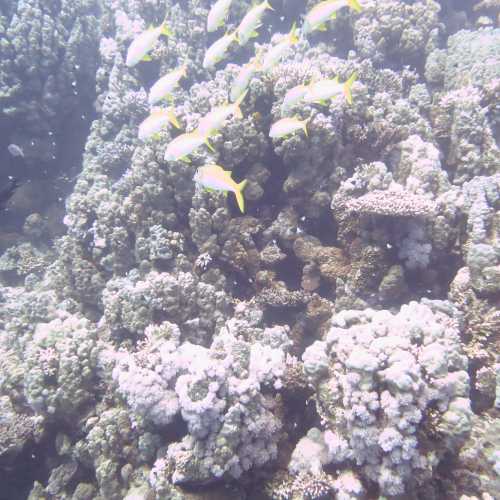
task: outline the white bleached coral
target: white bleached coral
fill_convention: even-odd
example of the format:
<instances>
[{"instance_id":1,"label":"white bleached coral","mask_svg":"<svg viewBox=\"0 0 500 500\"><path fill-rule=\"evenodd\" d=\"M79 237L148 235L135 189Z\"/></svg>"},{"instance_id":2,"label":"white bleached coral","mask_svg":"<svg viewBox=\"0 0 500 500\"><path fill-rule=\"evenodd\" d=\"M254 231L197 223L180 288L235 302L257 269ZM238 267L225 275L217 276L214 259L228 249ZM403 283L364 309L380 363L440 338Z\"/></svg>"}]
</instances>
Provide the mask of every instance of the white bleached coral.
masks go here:
<instances>
[{"instance_id":1,"label":"white bleached coral","mask_svg":"<svg viewBox=\"0 0 500 500\"><path fill-rule=\"evenodd\" d=\"M441 310L454 311L448 306L428 301L424 304L413 302L402 307L400 312L394 315L386 311L365 310L357 317L356 311L344 311L333 317L331 328L322 342L316 342L330 358L329 372L308 370L309 378L316 390L316 405L326 429L324 439L330 450L330 459L339 465L356 463L363 478L377 483L384 494L391 495L402 494L410 481L422 482L447 450L454 450L462 444L470 429L471 407L468 399L469 383L466 358L461 351L459 333L455 321ZM422 433L437 433L441 436L432 448L421 448Z\"/></svg>"},{"instance_id":2,"label":"white bleached coral","mask_svg":"<svg viewBox=\"0 0 500 500\"><path fill-rule=\"evenodd\" d=\"M168 324L148 330L147 340L135 355L117 352L110 357L114 362L113 379L135 415L159 425L167 425L177 413L186 422L189 434L180 442L168 445L166 460L173 465L169 468L174 484L194 483L210 481L223 475L238 477L253 466L260 466L275 458L281 423L275 412L278 407L277 402L269 393L270 389L281 387L286 368L286 354L290 343L283 327L263 328L258 326L262 318L252 313L253 309L241 303L236 317L226 323L208 348L186 342L179 344L180 332L176 325ZM252 334L253 343L243 339ZM155 483L161 481L155 476Z\"/></svg>"}]
</instances>

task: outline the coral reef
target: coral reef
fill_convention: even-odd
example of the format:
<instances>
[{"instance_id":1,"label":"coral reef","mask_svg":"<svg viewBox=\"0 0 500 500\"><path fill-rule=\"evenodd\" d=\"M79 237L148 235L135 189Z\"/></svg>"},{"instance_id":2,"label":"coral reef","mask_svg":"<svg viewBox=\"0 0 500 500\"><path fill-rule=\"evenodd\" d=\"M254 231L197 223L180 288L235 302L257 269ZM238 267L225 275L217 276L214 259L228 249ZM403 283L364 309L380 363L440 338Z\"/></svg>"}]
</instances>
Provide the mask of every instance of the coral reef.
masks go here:
<instances>
[{"instance_id":1,"label":"coral reef","mask_svg":"<svg viewBox=\"0 0 500 500\"><path fill-rule=\"evenodd\" d=\"M14 131L10 136L12 141L22 147L26 160L34 162L54 160L62 145L55 142L68 126L68 118L73 114L80 119L93 94L94 76L97 69L97 48L100 32L98 19L96 15L97 4L94 0L62 1L59 6L45 5L37 0L27 0L14 3L2 13L2 34L0 76L0 101L2 105L2 115L8 119Z\"/></svg>"},{"instance_id":2,"label":"coral reef","mask_svg":"<svg viewBox=\"0 0 500 500\"><path fill-rule=\"evenodd\" d=\"M469 385L466 356L461 352L460 339L453 308L448 304L429 301L420 304L411 302L394 315L384 311L343 311L331 319L332 327L323 341L317 341L305 350L303 357L305 373L315 389L316 406L326 432L316 431L317 452L310 444L299 442L292 455L289 467L291 472L303 472L314 476L321 471L322 466L331 462L340 465L354 463L365 480L377 483L382 494L391 496L403 494L408 483L418 486L431 477L432 470L447 451L456 451L467 438L471 428L472 413L468 397ZM306 456L301 446L316 458Z\"/></svg>"},{"instance_id":3,"label":"coral reef","mask_svg":"<svg viewBox=\"0 0 500 500\"><path fill-rule=\"evenodd\" d=\"M19 498L101 499L315 499L365 500L373 498L499 498L498 413L500 406L500 272L499 31L492 0L463 5L443 0L364 0L360 10L345 5L317 31L300 34L301 18L316 2L271 2L256 33L243 47L234 40L225 58L208 71L202 67L206 49L225 32L232 33L251 7L249 0L234 2L218 33L205 30L211 1L62 0L59 4L20 0L0 9L0 125L26 156L8 159L34 178L18 187L0 215L0 471L9 470L6 495ZM176 161L165 161L165 148L179 134L195 132L206 113L227 105L235 79L248 60L253 66L242 102L199 148ZM178 122L143 140L137 127L151 112L147 92L158 78L183 65L187 73L160 107L168 106ZM238 183L246 180L244 214L223 191L202 189L193 179L199 166L218 163ZM126 64L128 47L150 25L161 28L168 26L144 59L132 67ZM292 88L309 89L320 81L337 92L333 98L282 103ZM270 127L284 117L304 123L306 130L270 139ZM274 67L262 68L257 62L282 43L290 44ZM66 138L92 117L84 147ZM57 187L61 170L73 183L70 194ZM47 209L48 192L60 192L59 209ZM295 21L299 29L298 42L286 36Z\"/></svg>"}]
</instances>

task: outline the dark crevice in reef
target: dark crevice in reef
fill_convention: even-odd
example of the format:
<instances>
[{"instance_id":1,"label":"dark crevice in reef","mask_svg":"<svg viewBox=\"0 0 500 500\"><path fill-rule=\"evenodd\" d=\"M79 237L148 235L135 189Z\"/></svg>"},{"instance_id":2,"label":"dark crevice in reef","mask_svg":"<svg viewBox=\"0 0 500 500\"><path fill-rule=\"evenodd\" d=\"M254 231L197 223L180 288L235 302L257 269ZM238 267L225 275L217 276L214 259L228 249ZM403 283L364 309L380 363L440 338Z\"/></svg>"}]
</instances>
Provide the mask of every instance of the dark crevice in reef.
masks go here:
<instances>
[{"instance_id":1,"label":"dark crevice in reef","mask_svg":"<svg viewBox=\"0 0 500 500\"><path fill-rule=\"evenodd\" d=\"M303 263L292 253L288 253L285 259L274 266L274 270L276 273L276 279L279 281L283 281L286 285L288 290L293 291L301 289L301 280Z\"/></svg>"},{"instance_id":2,"label":"dark crevice in reef","mask_svg":"<svg viewBox=\"0 0 500 500\"><path fill-rule=\"evenodd\" d=\"M47 430L42 440L38 444L31 440L26 443L21 452L9 460L9 456L2 455L0 459L0 500L22 500L26 499L33 486L35 480L45 485L54 465L51 461L50 457L56 457L56 453L54 445L56 433L60 431L60 423Z\"/></svg>"},{"instance_id":3,"label":"dark crevice in reef","mask_svg":"<svg viewBox=\"0 0 500 500\"><path fill-rule=\"evenodd\" d=\"M263 159L262 163L268 167L271 175L263 187L264 189L264 193L257 205L261 208L256 209L261 211L263 207L271 208L274 214L273 221L275 217L284 206L284 200L283 185L289 174L290 168L285 165L282 159L275 154L270 147L269 154Z\"/></svg>"},{"instance_id":4,"label":"dark crevice in reef","mask_svg":"<svg viewBox=\"0 0 500 500\"><path fill-rule=\"evenodd\" d=\"M455 167L451 165L447 162L447 158L449 158L451 140L447 137L437 137L436 141L440 150L442 159L441 162L441 168L447 173L450 183L454 183L453 182L455 175Z\"/></svg>"},{"instance_id":5,"label":"dark crevice in reef","mask_svg":"<svg viewBox=\"0 0 500 500\"><path fill-rule=\"evenodd\" d=\"M218 260L213 264L216 264L227 279L228 287L228 292L235 300L249 300L255 295L255 286L248 276L237 273L227 264L222 261Z\"/></svg>"},{"instance_id":6,"label":"dark crevice in reef","mask_svg":"<svg viewBox=\"0 0 500 500\"><path fill-rule=\"evenodd\" d=\"M289 326L291 329L303 313L304 308L304 304L298 304L294 306L287 305L287 306L264 305L264 322L266 325L277 326Z\"/></svg>"},{"instance_id":7,"label":"dark crevice in reef","mask_svg":"<svg viewBox=\"0 0 500 500\"><path fill-rule=\"evenodd\" d=\"M294 22L296 22L299 27L301 23L301 18L304 8L304 2L301 0L270 0L270 4L275 10L268 13L269 32L274 33L287 33Z\"/></svg>"},{"instance_id":8,"label":"dark crevice in reef","mask_svg":"<svg viewBox=\"0 0 500 500\"><path fill-rule=\"evenodd\" d=\"M334 303L336 299L336 293L335 286L324 279L322 277L320 281L320 286L314 291L318 296L331 302Z\"/></svg>"},{"instance_id":9,"label":"dark crevice in reef","mask_svg":"<svg viewBox=\"0 0 500 500\"><path fill-rule=\"evenodd\" d=\"M307 235L313 236L319 239L324 246L338 246L337 233L338 228L330 209L327 209L321 214L319 218L311 218L305 217L300 219L301 226Z\"/></svg>"},{"instance_id":10,"label":"dark crevice in reef","mask_svg":"<svg viewBox=\"0 0 500 500\"><path fill-rule=\"evenodd\" d=\"M188 433L188 428L186 423L180 414L177 414L174 418L172 422L163 428L159 431L156 429L152 431L156 434L159 434L163 439L163 441L167 443L178 442L182 440Z\"/></svg>"}]
</instances>

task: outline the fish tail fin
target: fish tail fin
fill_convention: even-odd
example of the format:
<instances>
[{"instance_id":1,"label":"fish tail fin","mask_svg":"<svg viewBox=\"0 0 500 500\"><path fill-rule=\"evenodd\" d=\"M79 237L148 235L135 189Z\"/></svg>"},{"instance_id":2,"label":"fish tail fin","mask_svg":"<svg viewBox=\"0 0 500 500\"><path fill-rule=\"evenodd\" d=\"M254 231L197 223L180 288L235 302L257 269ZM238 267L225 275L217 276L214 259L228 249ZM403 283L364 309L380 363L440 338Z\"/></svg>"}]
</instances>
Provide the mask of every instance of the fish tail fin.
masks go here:
<instances>
[{"instance_id":1,"label":"fish tail fin","mask_svg":"<svg viewBox=\"0 0 500 500\"><path fill-rule=\"evenodd\" d=\"M297 26L295 21L292 25L291 29L288 36L291 44L295 44L299 41L299 37L297 34Z\"/></svg>"},{"instance_id":2,"label":"fish tail fin","mask_svg":"<svg viewBox=\"0 0 500 500\"><path fill-rule=\"evenodd\" d=\"M362 11L362 7L360 2L358 1L360 0L347 0L348 5L354 10L359 13L360 12Z\"/></svg>"},{"instance_id":3,"label":"fish tail fin","mask_svg":"<svg viewBox=\"0 0 500 500\"><path fill-rule=\"evenodd\" d=\"M236 185L236 188L234 192L238 206L242 214L243 212L244 214L245 205L244 201L243 192L246 186L248 181L246 179Z\"/></svg>"},{"instance_id":4,"label":"fish tail fin","mask_svg":"<svg viewBox=\"0 0 500 500\"><path fill-rule=\"evenodd\" d=\"M354 82L357 78L357 74L355 71L351 76L344 84L344 93L348 104L352 104L352 98L351 89Z\"/></svg>"},{"instance_id":5,"label":"fish tail fin","mask_svg":"<svg viewBox=\"0 0 500 500\"><path fill-rule=\"evenodd\" d=\"M178 129L182 128L181 127L180 124L175 115L173 111L169 111L168 114L168 118L171 124Z\"/></svg>"},{"instance_id":6,"label":"fish tail fin","mask_svg":"<svg viewBox=\"0 0 500 500\"><path fill-rule=\"evenodd\" d=\"M238 119L242 119L243 118L243 114L241 110L240 106L242 102L246 96L248 92L248 88L238 97L234 104L234 114Z\"/></svg>"},{"instance_id":7,"label":"fish tail fin","mask_svg":"<svg viewBox=\"0 0 500 500\"><path fill-rule=\"evenodd\" d=\"M173 32L171 30L168 26L165 19L165 21L162 24L161 34L162 34L165 36L169 37L173 36Z\"/></svg>"},{"instance_id":8,"label":"fish tail fin","mask_svg":"<svg viewBox=\"0 0 500 500\"><path fill-rule=\"evenodd\" d=\"M209 141L208 136L206 136L204 141L206 145L209 149L211 152L216 153L216 151L212 145Z\"/></svg>"},{"instance_id":9,"label":"fish tail fin","mask_svg":"<svg viewBox=\"0 0 500 500\"><path fill-rule=\"evenodd\" d=\"M308 118L304 120L301 122L302 128L306 136L307 138L308 136L307 124L310 122L311 118L311 117L308 117Z\"/></svg>"}]
</instances>

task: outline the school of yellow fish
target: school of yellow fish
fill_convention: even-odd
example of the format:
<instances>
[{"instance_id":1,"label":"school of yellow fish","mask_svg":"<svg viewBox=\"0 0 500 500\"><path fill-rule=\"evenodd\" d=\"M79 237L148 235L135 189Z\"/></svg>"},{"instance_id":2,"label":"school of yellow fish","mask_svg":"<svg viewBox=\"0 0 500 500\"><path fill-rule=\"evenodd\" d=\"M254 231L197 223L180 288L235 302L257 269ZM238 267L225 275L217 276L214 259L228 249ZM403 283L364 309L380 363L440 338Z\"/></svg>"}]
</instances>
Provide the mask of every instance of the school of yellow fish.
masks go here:
<instances>
[{"instance_id":1,"label":"school of yellow fish","mask_svg":"<svg viewBox=\"0 0 500 500\"><path fill-rule=\"evenodd\" d=\"M267 73L278 64L292 46L299 41L295 22L289 33L264 54L259 53L240 69L229 90L229 103L216 107L200 119L196 131L179 134L167 146L164 157L167 162L181 160L189 162L189 155L204 144L215 153L208 139L221 129L229 118L244 118L240 106L246 95L250 81L258 72ZM297 85L286 92L281 107L282 118L271 125L268 137L278 140L301 130L308 136L307 125L310 119L301 120L297 117L286 116L299 102L325 104L332 99L344 97L347 103L352 104L351 87L356 78L354 73L346 82L341 83L338 78L313 80L308 84ZM242 46L258 35L258 30L262 25L262 19L266 10L273 9L267 0L250 8L233 33L227 33L212 44L206 51L203 63L204 69L212 69L227 56L230 46L235 42ZM247 180L237 183L231 178L231 172L216 164L209 164L197 169L194 180L198 185L208 189L234 193L240 212L244 212L243 193ZM316 30L327 30L326 23L335 18L338 10L347 6L360 13L362 7L358 0L324 0L312 8L305 16L300 35L306 35ZM126 59L127 66L132 67L142 61L151 61L149 53L162 35L173 36L165 22L157 27L152 27L137 36L129 46ZM158 137L160 131L169 124L181 129L172 108L153 107L149 116L139 125L138 138L144 140ZM173 92L182 78L187 76L185 64L161 77L150 89L147 101L152 107L163 101L172 102ZM212 32L224 26L233 0L217 0L211 8L207 18L207 31Z\"/></svg>"}]
</instances>

